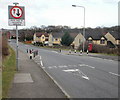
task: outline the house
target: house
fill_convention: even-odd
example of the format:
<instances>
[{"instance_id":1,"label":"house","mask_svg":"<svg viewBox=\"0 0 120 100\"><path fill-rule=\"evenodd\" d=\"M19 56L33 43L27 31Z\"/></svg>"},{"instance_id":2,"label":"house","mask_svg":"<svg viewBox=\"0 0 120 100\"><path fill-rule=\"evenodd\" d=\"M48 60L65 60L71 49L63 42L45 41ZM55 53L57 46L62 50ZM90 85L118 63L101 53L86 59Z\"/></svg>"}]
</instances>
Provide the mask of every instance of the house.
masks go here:
<instances>
[{"instance_id":1,"label":"house","mask_svg":"<svg viewBox=\"0 0 120 100\"><path fill-rule=\"evenodd\" d=\"M91 30L86 30L85 34L86 42L89 43L93 43L97 45L99 45L106 46L107 44L107 40L103 33L104 32L100 29L89 29Z\"/></svg>"},{"instance_id":2,"label":"house","mask_svg":"<svg viewBox=\"0 0 120 100\"><path fill-rule=\"evenodd\" d=\"M48 43L49 35L46 33L34 33L33 40L34 44L35 43L37 42L42 43L47 45Z\"/></svg>"},{"instance_id":3,"label":"house","mask_svg":"<svg viewBox=\"0 0 120 100\"><path fill-rule=\"evenodd\" d=\"M119 33L116 31L110 31L106 33L105 36L107 39L107 44L111 46L111 47L115 47L120 45L120 40Z\"/></svg>"},{"instance_id":4,"label":"house","mask_svg":"<svg viewBox=\"0 0 120 100\"><path fill-rule=\"evenodd\" d=\"M50 46L57 45L61 45L61 39L64 34L61 32L56 32L49 34L49 41L48 45Z\"/></svg>"},{"instance_id":5,"label":"house","mask_svg":"<svg viewBox=\"0 0 120 100\"><path fill-rule=\"evenodd\" d=\"M81 44L83 43L83 38L85 42L85 39L81 33L70 33L70 36L74 39L72 43L71 42L71 46L75 49L78 49Z\"/></svg>"}]
</instances>

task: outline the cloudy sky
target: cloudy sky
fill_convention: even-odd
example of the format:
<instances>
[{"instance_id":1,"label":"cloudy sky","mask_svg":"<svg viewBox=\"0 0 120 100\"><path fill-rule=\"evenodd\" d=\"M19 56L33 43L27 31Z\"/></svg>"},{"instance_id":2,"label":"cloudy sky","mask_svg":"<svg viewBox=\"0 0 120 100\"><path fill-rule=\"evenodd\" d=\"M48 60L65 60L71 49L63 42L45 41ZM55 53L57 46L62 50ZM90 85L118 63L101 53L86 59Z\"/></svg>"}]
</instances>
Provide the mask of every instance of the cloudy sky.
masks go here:
<instances>
[{"instance_id":1,"label":"cloudy sky","mask_svg":"<svg viewBox=\"0 0 120 100\"><path fill-rule=\"evenodd\" d=\"M79 27L79 28L83 27L83 8L77 7L72 7L73 3L74 5L85 6L86 10L86 27L95 27L99 26L104 27L104 26L108 27L118 25L118 4L119 0L0 0L0 28L5 28L12 29L16 27L14 26L8 26L8 5L13 5L14 2L18 2L19 4L19 6L25 6L25 21L26 25L24 26L19 26L19 28L28 28L32 26L36 26L39 27L42 25L47 25L45 26L52 25L66 25L72 27Z\"/></svg>"}]
</instances>

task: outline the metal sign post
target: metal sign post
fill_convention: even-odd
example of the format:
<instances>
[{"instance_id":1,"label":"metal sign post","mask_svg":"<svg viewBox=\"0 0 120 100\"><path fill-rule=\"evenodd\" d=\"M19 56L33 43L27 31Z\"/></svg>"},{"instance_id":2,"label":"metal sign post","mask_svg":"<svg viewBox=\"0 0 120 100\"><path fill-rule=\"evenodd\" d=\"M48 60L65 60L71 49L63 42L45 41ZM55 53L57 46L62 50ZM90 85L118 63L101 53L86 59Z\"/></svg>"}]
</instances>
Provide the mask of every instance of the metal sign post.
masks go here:
<instances>
[{"instance_id":1,"label":"metal sign post","mask_svg":"<svg viewBox=\"0 0 120 100\"><path fill-rule=\"evenodd\" d=\"M18 72L18 26L16 24L16 44L17 42L16 49L16 69Z\"/></svg>"},{"instance_id":2,"label":"metal sign post","mask_svg":"<svg viewBox=\"0 0 120 100\"><path fill-rule=\"evenodd\" d=\"M16 6L20 3L12 3L16 5L14 6L8 6L8 10L9 18L8 22L9 26L16 26L16 69L18 72L19 67L18 69L18 26L24 26L25 24L25 16L24 7L18 6Z\"/></svg>"}]
</instances>

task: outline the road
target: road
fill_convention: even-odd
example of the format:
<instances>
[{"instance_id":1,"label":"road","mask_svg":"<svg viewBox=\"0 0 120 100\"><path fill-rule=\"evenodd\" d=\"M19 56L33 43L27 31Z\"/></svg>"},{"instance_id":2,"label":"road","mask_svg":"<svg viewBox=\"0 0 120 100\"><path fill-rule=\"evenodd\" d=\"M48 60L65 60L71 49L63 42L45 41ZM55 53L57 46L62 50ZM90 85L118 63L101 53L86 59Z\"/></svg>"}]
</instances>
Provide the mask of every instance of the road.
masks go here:
<instances>
[{"instance_id":1,"label":"road","mask_svg":"<svg viewBox=\"0 0 120 100\"><path fill-rule=\"evenodd\" d=\"M32 49L37 50L39 51L39 55L33 60L37 63L55 80L60 87L69 97L74 98L118 98L118 77L120 77L120 76L118 73L118 62L116 61L109 60L93 57L87 56L83 56L67 55L53 50L49 50L29 45L24 45L26 44L19 43L19 49L23 51L24 52L26 52L26 49ZM11 42L11 45L14 46L17 44Z\"/></svg>"}]
</instances>

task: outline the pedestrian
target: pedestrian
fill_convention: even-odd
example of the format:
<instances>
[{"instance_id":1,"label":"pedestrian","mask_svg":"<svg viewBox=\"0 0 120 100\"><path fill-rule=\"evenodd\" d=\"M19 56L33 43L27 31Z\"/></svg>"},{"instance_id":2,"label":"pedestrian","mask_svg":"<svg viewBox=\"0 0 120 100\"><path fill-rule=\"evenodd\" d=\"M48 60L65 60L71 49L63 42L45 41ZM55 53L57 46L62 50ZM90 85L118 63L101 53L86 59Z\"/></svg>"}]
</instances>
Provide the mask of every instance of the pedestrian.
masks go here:
<instances>
[{"instance_id":1,"label":"pedestrian","mask_svg":"<svg viewBox=\"0 0 120 100\"><path fill-rule=\"evenodd\" d=\"M27 48L27 52L28 54L28 50Z\"/></svg>"},{"instance_id":2,"label":"pedestrian","mask_svg":"<svg viewBox=\"0 0 120 100\"><path fill-rule=\"evenodd\" d=\"M31 55L32 52L30 48L29 52Z\"/></svg>"}]
</instances>

